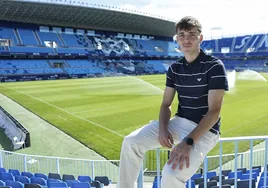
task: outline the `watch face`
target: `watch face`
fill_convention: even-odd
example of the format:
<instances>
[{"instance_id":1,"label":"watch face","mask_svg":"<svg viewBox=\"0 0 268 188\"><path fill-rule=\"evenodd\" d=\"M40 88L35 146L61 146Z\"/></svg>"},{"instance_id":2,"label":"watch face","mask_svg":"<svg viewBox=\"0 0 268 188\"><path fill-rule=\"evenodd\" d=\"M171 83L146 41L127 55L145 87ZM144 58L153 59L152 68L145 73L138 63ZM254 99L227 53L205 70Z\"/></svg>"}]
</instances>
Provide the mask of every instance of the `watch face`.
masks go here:
<instances>
[{"instance_id":1,"label":"watch face","mask_svg":"<svg viewBox=\"0 0 268 188\"><path fill-rule=\"evenodd\" d=\"M194 139L190 138L189 137L190 145L193 145L193 140Z\"/></svg>"},{"instance_id":2,"label":"watch face","mask_svg":"<svg viewBox=\"0 0 268 188\"><path fill-rule=\"evenodd\" d=\"M194 143L192 138L186 137L185 140L188 145L193 145L193 143Z\"/></svg>"}]
</instances>

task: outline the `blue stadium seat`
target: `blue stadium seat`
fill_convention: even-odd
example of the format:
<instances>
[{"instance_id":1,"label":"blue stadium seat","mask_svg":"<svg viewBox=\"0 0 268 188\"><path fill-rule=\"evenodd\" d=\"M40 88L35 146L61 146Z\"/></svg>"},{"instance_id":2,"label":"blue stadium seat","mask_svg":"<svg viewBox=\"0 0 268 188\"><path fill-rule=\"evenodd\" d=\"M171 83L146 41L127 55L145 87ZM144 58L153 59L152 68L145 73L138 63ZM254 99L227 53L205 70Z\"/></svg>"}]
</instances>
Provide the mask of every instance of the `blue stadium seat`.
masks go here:
<instances>
[{"instance_id":1,"label":"blue stadium seat","mask_svg":"<svg viewBox=\"0 0 268 188\"><path fill-rule=\"evenodd\" d=\"M24 176L15 176L15 181L21 182L21 183L25 184L26 183L30 183L30 179L28 177Z\"/></svg>"},{"instance_id":2,"label":"blue stadium seat","mask_svg":"<svg viewBox=\"0 0 268 188\"><path fill-rule=\"evenodd\" d=\"M0 27L0 34L1 38L6 38L11 40L13 45L15 45L19 44L19 43L16 38L14 31L14 28L4 28Z\"/></svg>"},{"instance_id":3,"label":"blue stadium seat","mask_svg":"<svg viewBox=\"0 0 268 188\"><path fill-rule=\"evenodd\" d=\"M262 172L261 175L261 177L264 177L265 173L265 172ZM268 172L266 171L266 177L268 177Z\"/></svg>"},{"instance_id":4,"label":"blue stadium seat","mask_svg":"<svg viewBox=\"0 0 268 188\"><path fill-rule=\"evenodd\" d=\"M230 38L226 38L218 39L218 47L219 49L214 50L217 52L221 52L222 48L229 48L230 52L229 50L230 53L233 52L233 49L231 49L234 38L234 37Z\"/></svg>"},{"instance_id":5,"label":"blue stadium seat","mask_svg":"<svg viewBox=\"0 0 268 188\"><path fill-rule=\"evenodd\" d=\"M59 188L63 188L68 187L66 183L64 182L51 182L48 184L48 188L57 188L55 187Z\"/></svg>"},{"instance_id":6,"label":"blue stadium seat","mask_svg":"<svg viewBox=\"0 0 268 188\"><path fill-rule=\"evenodd\" d=\"M235 178L235 172L230 172L228 175L228 179L233 178ZM236 174L237 174L237 178L240 179L243 173L241 172L243 171L237 171Z\"/></svg>"},{"instance_id":7,"label":"blue stadium seat","mask_svg":"<svg viewBox=\"0 0 268 188\"><path fill-rule=\"evenodd\" d=\"M6 182L6 186L11 186L13 188L24 188L23 184L20 182L7 180Z\"/></svg>"},{"instance_id":8,"label":"blue stadium seat","mask_svg":"<svg viewBox=\"0 0 268 188\"><path fill-rule=\"evenodd\" d=\"M154 178L154 182L157 181L157 177L159 176L155 176ZM161 175L160 178L160 182L162 178L162 177Z\"/></svg>"},{"instance_id":9,"label":"blue stadium seat","mask_svg":"<svg viewBox=\"0 0 268 188\"><path fill-rule=\"evenodd\" d=\"M242 180L250 179L250 174L241 174L243 175L239 178ZM257 174L256 173L252 173L252 177L256 182L257 180Z\"/></svg>"},{"instance_id":10,"label":"blue stadium seat","mask_svg":"<svg viewBox=\"0 0 268 188\"><path fill-rule=\"evenodd\" d=\"M14 181L14 177L11 173L7 173L3 172L1 173L0 174L0 180L4 181L5 182L9 180L12 181Z\"/></svg>"},{"instance_id":11,"label":"blue stadium seat","mask_svg":"<svg viewBox=\"0 0 268 188\"><path fill-rule=\"evenodd\" d=\"M252 169L252 173L255 173L258 177L260 172L259 168L254 168L256 169ZM243 174L250 174L250 170L248 170Z\"/></svg>"},{"instance_id":12,"label":"blue stadium seat","mask_svg":"<svg viewBox=\"0 0 268 188\"><path fill-rule=\"evenodd\" d=\"M0 181L0 186L5 186L5 181L4 183L1 179Z\"/></svg>"},{"instance_id":13,"label":"blue stadium seat","mask_svg":"<svg viewBox=\"0 0 268 188\"><path fill-rule=\"evenodd\" d=\"M2 172L6 172L6 169L5 168L1 168L0 166L0 174Z\"/></svg>"},{"instance_id":14,"label":"blue stadium seat","mask_svg":"<svg viewBox=\"0 0 268 188\"><path fill-rule=\"evenodd\" d=\"M207 172L207 179L209 179L214 176L216 176L216 172L214 171L210 172Z\"/></svg>"},{"instance_id":15,"label":"blue stadium seat","mask_svg":"<svg viewBox=\"0 0 268 188\"><path fill-rule=\"evenodd\" d=\"M47 184L45 179L40 177L32 177L31 180L31 184L39 184L43 186L46 186Z\"/></svg>"},{"instance_id":16,"label":"blue stadium seat","mask_svg":"<svg viewBox=\"0 0 268 188\"><path fill-rule=\"evenodd\" d=\"M87 182L77 182L79 183L75 182L77 183L72 183L71 188L91 188L90 184Z\"/></svg>"},{"instance_id":17,"label":"blue stadium seat","mask_svg":"<svg viewBox=\"0 0 268 188\"><path fill-rule=\"evenodd\" d=\"M190 188L188 187L193 188L195 188L195 183L192 179L190 184L189 186L189 181L186 182L186 188Z\"/></svg>"},{"instance_id":18,"label":"blue stadium seat","mask_svg":"<svg viewBox=\"0 0 268 188\"><path fill-rule=\"evenodd\" d=\"M157 180L158 176L155 176L154 179L153 184L153 188L157 188L158 183ZM160 176L160 184L161 186L161 182L162 176Z\"/></svg>"},{"instance_id":19,"label":"blue stadium seat","mask_svg":"<svg viewBox=\"0 0 268 188\"><path fill-rule=\"evenodd\" d=\"M63 181L56 179L50 179L50 177L47 181L47 186L50 186L51 183L61 183Z\"/></svg>"},{"instance_id":20,"label":"blue stadium seat","mask_svg":"<svg viewBox=\"0 0 268 188\"><path fill-rule=\"evenodd\" d=\"M91 182L92 180L90 176L86 176L80 175L79 174L78 179L80 182Z\"/></svg>"},{"instance_id":21,"label":"blue stadium seat","mask_svg":"<svg viewBox=\"0 0 268 188\"><path fill-rule=\"evenodd\" d=\"M200 173L195 173L191 178L192 180L197 178L201 178L202 176L202 174Z\"/></svg>"},{"instance_id":22,"label":"blue stadium seat","mask_svg":"<svg viewBox=\"0 0 268 188\"><path fill-rule=\"evenodd\" d=\"M29 178L31 178L35 176L30 172L21 172L21 176L25 176Z\"/></svg>"},{"instance_id":23,"label":"blue stadium seat","mask_svg":"<svg viewBox=\"0 0 268 188\"><path fill-rule=\"evenodd\" d=\"M45 41L53 41L59 46L64 46L64 45L60 40L56 33L48 32L42 32L38 31L36 32L40 39L42 43L42 45L45 45Z\"/></svg>"},{"instance_id":24,"label":"blue stadium seat","mask_svg":"<svg viewBox=\"0 0 268 188\"><path fill-rule=\"evenodd\" d=\"M9 169L9 171L8 172L12 174L14 176L20 176L21 174L19 170L13 169Z\"/></svg>"},{"instance_id":25,"label":"blue stadium seat","mask_svg":"<svg viewBox=\"0 0 268 188\"><path fill-rule=\"evenodd\" d=\"M158 188L158 183L159 182L155 181L154 180L152 188ZM159 186L160 188L160 185Z\"/></svg>"},{"instance_id":26,"label":"blue stadium seat","mask_svg":"<svg viewBox=\"0 0 268 188\"><path fill-rule=\"evenodd\" d=\"M81 181L75 180L67 180L65 181L69 188L70 186L71 188L72 183L76 183Z\"/></svg>"},{"instance_id":27,"label":"blue stadium seat","mask_svg":"<svg viewBox=\"0 0 268 188\"><path fill-rule=\"evenodd\" d=\"M262 188L260 187L264 186L264 179L265 178L261 177L258 183L258 188ZM268 176L266 179L266 185L268 188Z\"/></svg>"},{"instance_id":28,"label":"blue stadium seat","mask_svg":"<svg viewBox=\"0 0 268 188\"><path fill-rule=\"evenodd\" d=\"M41 173L36 173L35 172L34 177L39 177L44 179L45 180L49 179L48 178L45 174Z\"/></svg>"},{"instance_id":29,"label":"blue stadium seat","mask_svg":"<svg viewBox=\"0 0 268 188\"><path fill-rule=\"evenodd\" d=\"M36 46L38 45L37 40L36 40L34 35L34 31L30 29L26 29L18 28L17 30L20 36L21 40L24 45L32 45Z\"/></svg>"}]
</instances>

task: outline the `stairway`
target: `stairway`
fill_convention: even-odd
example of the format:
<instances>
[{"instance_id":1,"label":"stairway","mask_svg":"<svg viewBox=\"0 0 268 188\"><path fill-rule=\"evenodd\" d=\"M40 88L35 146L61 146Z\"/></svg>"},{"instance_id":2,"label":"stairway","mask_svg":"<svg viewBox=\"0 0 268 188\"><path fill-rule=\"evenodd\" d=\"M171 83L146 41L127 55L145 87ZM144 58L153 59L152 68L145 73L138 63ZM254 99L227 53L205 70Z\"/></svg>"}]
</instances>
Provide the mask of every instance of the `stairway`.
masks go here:
<instances>
[{"instance_id":1,"label":"stairway","mask_svg":"<svg viewBox=\"0 0 268 188\"><path fill-rule=\"evenodd\" d=\"M219 51L218 39L215 39L215 52L217 53L222 51Z\"/></svg>"},{"instance_id":2,"label":"stairway","mask_svg":"<svg viewBox=\"0 0 268 188\"><path fill-rule=\"evenodd\" d=\"M36 31L34 30L33 29L33 33L37 42L38 46L43 46L43 45Z\"/></svg>"},{"instance_id":3,"label":"stairway","mask_svg":"<svg viewBox=\"0 0 268 188\"><path fill-rule=\"evenodd\" d=\"M48 60L47 62L50 67L53 68L54 68L53 63L52 63Z\"/></svg>"},{"instance_id":4,"label":"stairway","mask_svg":"<svg viewBox=\"0 0 268 188\"><path fill-rule=\"evenodd\" d=\"M60 46L67 47L66 42L65 44L64 40L60 34L60 33L55 34L57 35L62 45Z\"/></svg>"},{"instance_id":5,"label":"stairway","mask_svg":"<svg viewBox=\"0 0 268 188\"><path fill-rule=\"evenodd\" d=\"M233 53L234 52L234 48L236 41L236 37L234 37L232 43L230 51L230 53Z\"/></svg>"},{"instance_id":6,"label":"stairway","mask_svg":"<svg viewBox=\"0 0 268 188\"><path fill-rule=\"evenodd\" d=\"M267 35L263 35L260 40L256 46L256 49L253 51L257 51L263 44L263 41L265 43L266 42L265 37L267 40Z\"/></svg>"},{"instance_id":7,"label":"stairway","mask_svg":"<svg viewBox=\"0 0 268 188\"><path fill-rule=\"evenodd\" d=\"M17 44L19 45L23 45L23 43L19 33L17 29L15 28L14 30L15 36L17 40Z\"/></svg>"}]
</instances>

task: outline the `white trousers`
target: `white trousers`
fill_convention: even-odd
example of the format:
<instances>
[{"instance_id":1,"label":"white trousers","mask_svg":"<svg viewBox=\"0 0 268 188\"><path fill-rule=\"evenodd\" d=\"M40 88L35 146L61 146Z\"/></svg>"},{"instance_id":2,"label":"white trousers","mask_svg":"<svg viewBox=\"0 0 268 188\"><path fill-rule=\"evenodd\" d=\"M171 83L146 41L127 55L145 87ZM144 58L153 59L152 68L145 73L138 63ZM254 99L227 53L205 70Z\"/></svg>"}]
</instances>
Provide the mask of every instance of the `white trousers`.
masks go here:
<instances>
[{"instance_id":1,"label":"white trousers","mask_svg":"<svg viewBox=\"0 0 268 188\"><path fill-rule=\"evenodd\" d=\"M119 171L120 169L119 180L116 188L133 188L138 176L141 164L143 162L143 158L146 151L162 147L158 141L159 123L158 121L154 121L133 132L126 136L122 144ZM189 168L184 167L182 170L177 169L173 170L172 168L172 164L168 165L166 162L162 172L161 188L185 188L185 183L199 168L208 152L216 145L219 139L219 135L217 135L209 131L202 136L191 151L190 154L190 164ZM197 124L184 118L182 118L175 116L169 121L168 130L173 135L174 143L178 144L185 137L197 126Z\"/></svg>"}]
</instances>

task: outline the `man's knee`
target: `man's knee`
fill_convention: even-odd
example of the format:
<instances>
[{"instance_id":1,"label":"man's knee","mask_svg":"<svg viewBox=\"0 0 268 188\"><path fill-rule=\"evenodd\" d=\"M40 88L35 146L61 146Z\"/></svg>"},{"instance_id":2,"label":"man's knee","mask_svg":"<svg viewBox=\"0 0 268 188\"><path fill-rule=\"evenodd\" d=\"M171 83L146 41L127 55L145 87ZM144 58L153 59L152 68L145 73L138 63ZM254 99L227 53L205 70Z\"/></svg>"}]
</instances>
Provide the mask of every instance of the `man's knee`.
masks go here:
<instances>
[{"instance_id":1,"label":"man's knee","mask_svg":"<svg viewBox=\"0 0 268 188\"><path fill-rule=\"evenodd\" d=\"M125 135L123 142L123 146L130 146L136 143L136 141L135 136L134 136L130 134L126 136Z\"/></svg>"},{"instance_id":2,"label":"man's knee","mask_svg":"<svg viewBox=\"0 0 268 188\"><path fill-rule=\"evenodd\" d=\"M166 163L163 169L162 174L161 187L165 188L169 186L171 187L174 186L180 188L184 188L187 180L187 178L183 172L183 170L176 169L174 170L172 169L172 165L168 165Z\"/></svg>"}]
</instances>

